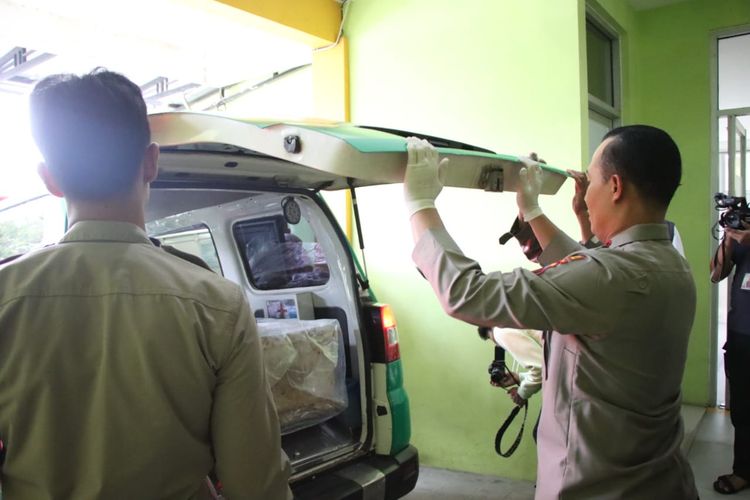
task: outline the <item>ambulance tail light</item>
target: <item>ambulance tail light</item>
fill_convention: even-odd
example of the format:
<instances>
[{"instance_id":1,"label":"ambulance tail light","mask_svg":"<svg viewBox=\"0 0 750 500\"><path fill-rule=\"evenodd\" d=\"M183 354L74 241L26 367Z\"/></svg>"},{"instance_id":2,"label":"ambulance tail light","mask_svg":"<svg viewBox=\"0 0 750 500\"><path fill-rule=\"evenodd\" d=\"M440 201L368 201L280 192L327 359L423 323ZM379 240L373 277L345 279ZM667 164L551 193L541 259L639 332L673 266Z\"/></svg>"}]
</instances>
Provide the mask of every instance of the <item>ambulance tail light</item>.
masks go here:
<instances>
[{"instance_id":1,"label":"ambulance tail light","mask_svg":"<svg viewBox=\"0 0 750 500\"><path fill-rule=\"evenodd\" d=\"M372 362L389 363L400 359L400 354L397 328L395 318L390 306L383 304L374 304L367 307L369 311L369 337L372 348Z\"/></svg>"}]
</instances>

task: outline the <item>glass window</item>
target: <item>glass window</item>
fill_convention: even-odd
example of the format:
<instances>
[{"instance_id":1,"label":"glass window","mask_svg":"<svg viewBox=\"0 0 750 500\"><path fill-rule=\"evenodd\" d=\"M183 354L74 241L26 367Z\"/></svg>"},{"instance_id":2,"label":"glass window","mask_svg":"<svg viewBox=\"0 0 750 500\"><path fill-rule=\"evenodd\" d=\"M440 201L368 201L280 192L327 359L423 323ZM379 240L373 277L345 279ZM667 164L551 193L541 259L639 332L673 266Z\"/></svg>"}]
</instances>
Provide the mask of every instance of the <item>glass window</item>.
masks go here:
<instances>
[{"instance_id":1,"label":"glass window","mask_svg":"<svg viewBox=\"0 0 750 500\"><path fill-rule=\"evenodd\" d=\"M261 290L274 290L323 285L329 280L329 269L325 255L316 239L314 230L303 216L297 224L289 225L282 215L271 216L242 221L235 224L233 228L234 237L243 258L243 263L249 280L254 287Z\"/></svg>"},{"instance_id":2,"label":"glass window","mask_svg":"<svg viewBox=\"0 0 750 500\"><path fill-rule=\"evenodd\" d=\"M614 96L613 45L613 40L599 28L589 21L587 21L586 26L587 44L586 42L587 54L588 93L611 106L615 106Z\"/></svg>"},{"instance_id":3,"label":"glass window","mask_svg":"<svg viewBox=\"0 0 750 500\"><path fill-rule=\"evenodd\" d=\"M619 49L618 31L592 12L588 12L586 22L586 38L589 114L588 134L589 154L591 156L600 143L605 134L620 123Z\"/></svg>"},{"instance_id":4,"label":"glass window","mask_svg":"<svg viewBox=\"0 0 750 500\"><path fill-rule=\"evenodd\" d=\"M719 109L725 109L750 107L750 94L747 90L750 86L750 66L748 62L748 54L750 54L750 33L719 39L718 43L719 103Z\"/></svg>"},{"instance_id":5,"label":"glass window","mask_svg":"<svg viewBox=\"0 0 750 500\"><path fill-rule=\"evenodd\" d=\"M211 234L208 228L204 224L195 226L173 230L167 233L158 234L155 237L160 240L161 244L175 248L180 251L200 258L217 274L223 275L217 251Z\"/></svg>"},{"instance_id":6,"label":"glass window","mask_svg":"<svg viewBox=\"0 0 750 500\"><path fill-rule=\"evenodd\" d=\"M0 211L0 259L2 259L27 252L59 241L65 230L65 212L64 203L61 199L48 195L44 195L9 207Z\"/></svg>"}]
</instances>

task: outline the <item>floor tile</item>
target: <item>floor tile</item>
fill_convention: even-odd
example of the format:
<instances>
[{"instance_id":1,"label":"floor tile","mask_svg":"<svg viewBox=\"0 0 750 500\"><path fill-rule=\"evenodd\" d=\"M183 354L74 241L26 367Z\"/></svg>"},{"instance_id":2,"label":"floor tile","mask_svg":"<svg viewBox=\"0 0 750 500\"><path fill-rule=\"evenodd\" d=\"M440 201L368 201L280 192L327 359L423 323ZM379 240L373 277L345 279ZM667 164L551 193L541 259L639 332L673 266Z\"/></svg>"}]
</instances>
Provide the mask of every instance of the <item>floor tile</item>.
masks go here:
<instances>
[{"instance_id":1,"label":"floor tile","mask_svg":"<svg viewBox=\"0 0 750 500\"><path fill-rule=\"evenodd\" d=\"M733 430L728 412L722 410L685 407L682 414L685 422L686 440L683 447L693 468L696 484L701 500L716 500L730 498L740 500L750 500L750 489L728 496L719 494L713 490L712 485L718 475L731 472L732 454ZM420 470L420 476L416 489L404 498L408 500L534 500L534 486L532 482L427 467L423 466Z\"/></svg>"}]
</instances>

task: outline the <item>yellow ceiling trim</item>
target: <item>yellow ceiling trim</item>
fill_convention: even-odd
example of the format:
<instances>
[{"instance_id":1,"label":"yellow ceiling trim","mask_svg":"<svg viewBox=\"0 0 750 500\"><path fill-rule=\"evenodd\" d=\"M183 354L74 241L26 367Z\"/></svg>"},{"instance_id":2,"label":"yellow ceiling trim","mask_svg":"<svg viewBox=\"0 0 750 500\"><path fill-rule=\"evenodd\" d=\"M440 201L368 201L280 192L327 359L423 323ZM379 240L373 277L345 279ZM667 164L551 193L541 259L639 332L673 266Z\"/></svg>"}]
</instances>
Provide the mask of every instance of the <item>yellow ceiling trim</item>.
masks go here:
<instances>
[{"instance_id":1,"label":"yellow ceiling trim","mask_svg":"<svg viewBox=\"0 0 750 500\"><path fill-rule=\"evenodd\" d=\"M342 36L337 46L313 52L313 65L312 63L314 109L317 117L338 121L350 121L349 100L349 82L348 43L346 37Z\"/></svg>"},{"instance_id":2,"label":"yellow ceiling trim","mask_svg":"<svg viewBox=\"0 0 750 500\"><path fill-rule=\"evenodd\" d=\"M350 122L349 70L348 57L348 39L343 35L336 46L313 52L312 70L313 76L313 88L314 108L316 116L337 121ZM353 204L351 193L347 191L345 197L345 219L344 224L345 234L349 242L353 242L354 229L353 224Z\"/></svg>"},{"instance_id":3,"label":"yellow ceiling trim","mask_svg":"<svg viewBox=\"0 0 750 500\"><path fill-rule=\"evenodd\" d=\"M341 20L341 4L335 0L215 0L218 2L239 9L256 17L259 27L308 45L313 48L328 45L336 40Z\"/></svg>"}]
</instances>

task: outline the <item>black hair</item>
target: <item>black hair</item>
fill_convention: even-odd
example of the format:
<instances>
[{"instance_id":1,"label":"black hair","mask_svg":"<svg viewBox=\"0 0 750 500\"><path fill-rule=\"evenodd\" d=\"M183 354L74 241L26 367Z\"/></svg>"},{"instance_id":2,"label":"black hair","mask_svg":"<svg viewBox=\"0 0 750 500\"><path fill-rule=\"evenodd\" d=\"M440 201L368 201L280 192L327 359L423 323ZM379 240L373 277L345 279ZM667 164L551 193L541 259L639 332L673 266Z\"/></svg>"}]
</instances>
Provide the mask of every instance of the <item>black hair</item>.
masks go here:
<instances>
[{"instance_id":1,"label":"black hair","mask_svg":"<svg viewBox=\"0 0 750 500\"><path fill-rule=\"evenodd\" d=\"M663 208L667 208L680 182L682 170L680 153L675 141L663 130L649 125L630 125L613 129L605 135L603 140L612 139L602 151L602 163L605 180L617 173L624 180L633 184L645 200Z\"/></svg>"},{"instance_id":2,"label":"black hair","mask_svg":"<svg viewBox=\"0 0 750 500\"><path fill-rule=\"evenodd\" d=\"M65 196L82 200L99 200L125 193L133 186L146 149L151 141L146 106L140 88L121 74L98 68L85 75L59 74L46 77L36 85L30 96L30 106L32 134L54 179Z\"/></svg>"}]
</instances>

